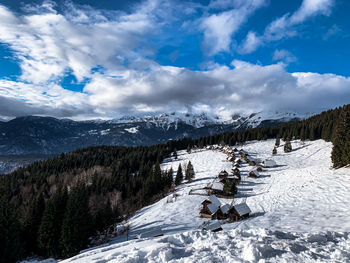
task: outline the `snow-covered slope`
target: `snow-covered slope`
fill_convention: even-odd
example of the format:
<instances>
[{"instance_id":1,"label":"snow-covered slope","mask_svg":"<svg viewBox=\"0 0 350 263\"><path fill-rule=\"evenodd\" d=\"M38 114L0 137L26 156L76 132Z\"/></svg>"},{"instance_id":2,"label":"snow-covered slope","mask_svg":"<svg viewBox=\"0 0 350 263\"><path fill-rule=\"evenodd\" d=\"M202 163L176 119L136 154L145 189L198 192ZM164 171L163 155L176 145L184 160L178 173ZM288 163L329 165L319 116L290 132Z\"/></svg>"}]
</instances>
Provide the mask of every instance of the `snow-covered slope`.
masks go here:
<instances>
[{"instance_id":1,"label":"snow-covered slope","mask_svg":"<svg viewBox=\"0 0 350 263\"><path fill-rule=\"evenodd\" d=\"M257 179L246 177L251 167L245 165L241 168L242 178L234 203L246 202L252 210L252 215L248 220L222 225L223 231L214 233L201 230L200 225L209 219L199 218L199 212L204 196L189 195L190 189L199 189L212 181L223 168L230 172L231 163L225 161L226 155L218 151L202 150L188 154L183 151L179 152L179 160L169 160L161 165L163 169L172 167L176 169L179 163L185 164L190 160L195 168L196 178L192 183L181 185L177 190L178 195L176 202L171 198L172 194L141 210L130 219L130 241L126 241L126 236L119 236L109 244L88 250L62 262L350 262L350 256L350 170L346 168L332 170L330 156L332 145L322 140L302 143L298 141L292 142L293 152L287 154L283 153L283 143L276 156L271 157L274 140L259 142L249 142L242 147L254 158L273 158L279 166L275 168L265 169ZM139 234L160 229L164 232L164 236L156 238L147 238L135 239ZM222 202L232 202L228 199L221 199Z\"/></svg>"}]
</instances>

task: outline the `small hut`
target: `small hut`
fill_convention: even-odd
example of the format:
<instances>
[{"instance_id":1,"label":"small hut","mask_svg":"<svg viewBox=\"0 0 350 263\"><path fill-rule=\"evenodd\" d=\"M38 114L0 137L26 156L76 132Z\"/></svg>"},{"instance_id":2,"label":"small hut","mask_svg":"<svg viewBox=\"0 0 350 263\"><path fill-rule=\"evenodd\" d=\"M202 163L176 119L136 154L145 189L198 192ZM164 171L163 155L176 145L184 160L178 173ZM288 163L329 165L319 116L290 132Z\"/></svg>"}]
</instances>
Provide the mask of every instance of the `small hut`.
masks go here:
<instances>
[{"instance_id":1,"label":"small hut","mask_svg":"<svg viewBox=\"0 0 350 263\"><path fill-rule=\"evenodd\" d=\"M247 161L250 166L255 166L256 165L256 161L252 160L247 159L249 160Z\"/></svg>"},{"instance_id":2,"label":"small hut","mask_svg":"<svg viewBox=\"0 0 350 263\"><path fill-rule=\"evenodd\" d=\"M232 169L233 174L236 175L240 175L240 170L237 168L233 168L235 169Z\"/></svg>"},{"instance_id":3,"label":"small hut","mask_svg":"<svg viewBox=\"0 0 350 263\"><path fill-rule=\"evenodd\" d=\"M204 230L216 232L221 231L222 229L220 222L216 221L212 222L208 221L210 222L205 223L202 228Z\"/></svg>"},{"instance_id":4,"label":"small hut","mask_svg":"<svg viewBox=\"0 0 350 263\"><path fill-rule=\"evenodd\" d=\"M222 194L224 189L224 184L221 182L214 182L212 185L211 189L213 194Z\"/></svg>"},{"instance_id":5,"label":"small hut","mask_svg":"<svg viewBox=\"0 0 350 263\"><path fill-rule=\"evenodd\" d=\"M258 166L256 170L259 172L262 172L263 170L261 166Z\"/></svg>"},{"instance_id":6,"label":"small hut","mask_svg":"<svg viewBox=\"0 0 350 263\"><path fill-rule=\"evenodd\" d=\"M200 216L203 217L213 219L216 217L216 214L219 209L221 205L221 203L218 198L214 195L212 195L207 199L202 202L202 206L203 206L200 212Z\"/></svg>"},{"instance_id":7,"label":"small hut","mask_svg":"<svg viewBox=\"0 0 350 263\"><path fill-rule=\"evenodd\" d=\"M256 178L260 177L260 175L258 171L257 170L253 170L251 171L250 171L248 176L251 177Z\"/></svg>"},{"instance_id":8,"label":"small hut","mask_svg":"<svg viewBox=\"0 0 350 263\"><path fill-rule=\"evenodd\" d=\"M220 180L227 177L228 175L228 173L224 170L223 170L219 173L218 177Z\"/></svg>"},{"instance_id":9,"label":"small hut","mask_svg":"<svg viewBox=\"0 0 350 263\"><path fill-rule=\"evenodd\" d=\"M268 159L264 160L262 163L264 168L269 168L276 167L277 165L277 164L274 160Z\"/></svg>"},{"instance_id":10,"label":"small hut","mask_svg":"<svg viewBox=\"0 0 350 263\"><path fill-rule=\"evenodd\" d=\"M236 221L247 218L250 216L251 211L247 204L245 203L240 203L242 204L238 204L232 207L229 212L229 217L231 221Z\"/></svg>"}]
</instances>

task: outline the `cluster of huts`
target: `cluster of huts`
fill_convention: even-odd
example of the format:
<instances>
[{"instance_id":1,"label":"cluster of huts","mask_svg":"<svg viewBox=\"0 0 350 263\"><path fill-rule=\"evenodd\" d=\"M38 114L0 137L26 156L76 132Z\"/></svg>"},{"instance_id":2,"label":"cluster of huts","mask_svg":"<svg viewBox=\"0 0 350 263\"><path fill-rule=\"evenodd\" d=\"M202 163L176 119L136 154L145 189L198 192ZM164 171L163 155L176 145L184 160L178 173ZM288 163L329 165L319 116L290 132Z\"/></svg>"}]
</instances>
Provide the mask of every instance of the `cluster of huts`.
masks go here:
<instances>
[{"instance_id":1,"label":"cluster of huts","mask_svg":"<svg viewBox=\"0 0 350 263\"><path fill-rule=\"evenodd\" d=\"M237 221L246 218L248 218L251 212L251 211L247 204L243 203L231 206L232 205L226 204L222 204L218 198L214 195L212 195L205 199L202 203L202 208L200 211L200 216L206 218L222 220L225 219L229 219L229 221Z\"/></svg>"},{"instance_id":2,"label":"cluster of huts","mask_svg":"<svg viewBox=\"0 0 350 263\"><path fill-rule=\"evenodd\" d=\"M241 182L241 173L239 167L245 162L254 168L247 175L254 178L260 177L260 172L262 172L263 168L267 168L276 167L277 165L275 161L268 159L262 161L251 157L247 152L242 149L241 150L228 146L221 146L215 145L206 147L209 150L219 150L227 154L226 162L232 162L232 169L231 174L225 171L221 171L218 175L217 180L212 183L208 189L212 190L208 193L212 194L207 199L202 202L202 208L200 211L200 216L206 218L222 220L227 219L230 221L237 221L249 217L251 211L246 203L237 204L237 205L222 204L216 196L225 197L225 189L227 185L237 187L235 186ZM216 228L215 223L208 223L207 229ZM233 195L237 192L237 189Z\"/></svg>"}]
</instances>

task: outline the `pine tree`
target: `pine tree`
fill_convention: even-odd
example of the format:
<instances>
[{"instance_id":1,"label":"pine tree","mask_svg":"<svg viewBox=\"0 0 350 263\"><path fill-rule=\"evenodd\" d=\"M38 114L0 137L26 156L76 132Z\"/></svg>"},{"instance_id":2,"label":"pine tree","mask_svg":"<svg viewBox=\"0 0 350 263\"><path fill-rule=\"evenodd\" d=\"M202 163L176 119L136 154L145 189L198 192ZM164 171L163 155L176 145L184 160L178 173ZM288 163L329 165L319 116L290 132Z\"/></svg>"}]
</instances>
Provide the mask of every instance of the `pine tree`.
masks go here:
<instances>
[{"instance_id":1,"label":"pine tree","mask_svg":"<svg viewBox=\"0 0 350 263\"><path fill-rule=\"evenodd\" d=\"M177 151L175 147L173 155L175 160L179 159L178 158Z\"/></svg>"},{"instance_id":2,"label":"pine tree","mask_svg":"<svg viewBox=\"0 0 350 263\"><path fill-rule=\"evenodd\" d=\"M0 192L0 244L1 242L0 249L0 262L15 262L20 259L23 255L23 240L21 240L21 228L15 208L10 204L8 197Z\"/></svg>"},{"instance_id":3,"label":"pine tree","mask_svg":"<svg viewBox=\"0 0 350 263\"><path fill-rule=\"evenodd\" d=\"M346 165L350 162L349 158L350 154L350 137L349 132L350 120L350 114L346 106L344 106L341 111L338 121L336 125L335 132L333 138L333 144L332 155L333 167L338 168Z\"/></svg>"},{"instance_id":4,"label":"pine tree","mask_svg":"<svg viewBox=\"0 0 350 263\"><path fill-rule=\"evenodd\" d=\"M88 197L87 188L83 185L75 187L69 195L65 215L62 226L61 243L62 250L63 256L70 256L75 254L86 247L88 243L88 237L92 234L90 214L89 215Z\"/></svg>"},{"instance_id":5,"label":"pine tree","mask_svg":"<svg viewBox=\"0 0 350 263\"><path fill-rule=\"evenodd\" d=\"M281 138L277 137L276 138L275 146L278 147L280 146L280 139Z\"/></svg>"},{"instance_id":6,"label":"pine tree","mask_svg":"<svg viewBox=\"0 0 350 263\"><path fill-rule=\"evenodd\" d=\"M272 153L274 155L278 154L277 153L277 149L278 148L274 147Z\"/></svg>"},{"instance_id":7,"label":"pine tree","mask_svg":"<svg viewBox=\"0 0 350 263\"><path fill-rule=\"evenodd\" d=\"M186 150L189 155L191 152L191 146L189 144L187 147L187 150Z\"/></svg>"},{"instance_id":8,"label":"pine tree","mask_svg":"<svg viewBox=\"0 0 350 263\"><path fill-rule=\"evenodd\" d=\"M48 201L45 208L38 233L38 241L39 247L45 256L59 257L61 254L60 242L62 226L64 215L65 213L68 196L66 188L59 188L54 195L51 200Z\"/></svg>"},{"instance_id":9,"label":"pine tree","mask_svg":"<svg viewBox=\"0 0 350 263\"><path fill-rule=\"evenodd\" d=\"M167 175L167 183L168 187L171 187L173 183L173 169L172 167L168 170Z\"/></svg>"},{"instance_id":10,"label":"pine tree","mask_svg":"<svg viewBox=\"0 0 350 263\"><path fill-rule=\"evenodd\" d=\"M284 152L287 153L292 151L292 149L291 142L288 140L286 140L284 147Z\"/></svg>"},{"instance_id":11,"label":"pine tree","mask_svg":"<svg viewBox=\"0 0 350 263\"><path fill-rule=\"evenodd\" d=\"M181 183L183 179L183 174L181 164L179 164L175 180L175 184L176 186L180 184L181 184Z\"/></svg>"},{"instance_id":12,"label":"pine tree","mask_svg":"<svg viewBox=\"0 0 350 263\"><path fill-rule=\"evenodd\" d=\"M38 244L37 239L38 241L38 233L45 207L45 203L44 199L42 195L41 194L38 198L33 201L31 205L27 214L26 219L24 223L24 238L26 242L26 248L27 252L32 253L39 254Z\"/></svg>"},{"instance_id":13,"label":"pine tree","mask_svg":"<svg viewBox=\"0 0 350 263\"><path fill-rule=\"evenodd\" d=\"M188 162L187 167L185 173L185 179L189 182L191 182L195 175L194 169L192 164L189 160L189 164Z\"/></svg>"}]
</instances>

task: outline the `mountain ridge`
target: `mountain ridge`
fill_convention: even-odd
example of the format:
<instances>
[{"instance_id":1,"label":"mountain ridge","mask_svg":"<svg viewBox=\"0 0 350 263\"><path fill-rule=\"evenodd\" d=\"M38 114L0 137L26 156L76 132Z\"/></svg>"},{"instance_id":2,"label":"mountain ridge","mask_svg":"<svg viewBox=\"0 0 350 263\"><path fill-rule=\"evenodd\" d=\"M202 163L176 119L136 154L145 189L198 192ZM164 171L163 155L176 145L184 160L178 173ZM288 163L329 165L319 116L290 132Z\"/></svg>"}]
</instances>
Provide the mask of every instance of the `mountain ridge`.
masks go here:
<instances>
[{"instance_id":1,"label":"mountain ridge","mask_svg":"<svg viewBox=\"0 0 350 263\"><path fill-rule=\"evenodd\" d=\"M122 117L118 119L104 120L75 121L70 119L59 119L52 117L28 116L19 117L6 122L0 123L0 155L54 154L58 154L62 152L68 152L76 149L90 146L105 145L117 145L132 146L149 145L167 142L169 140L175 140L187 137L196 138L223 132L252 128L260 126L269 126L296 121L305 118L305 116L291 113L285 113L272 115L260 112L246 116L236 115L226 119L205 114L177 113L165 113L157 115L142 116L134 116Z\"/></svg>"}]
</instances>

